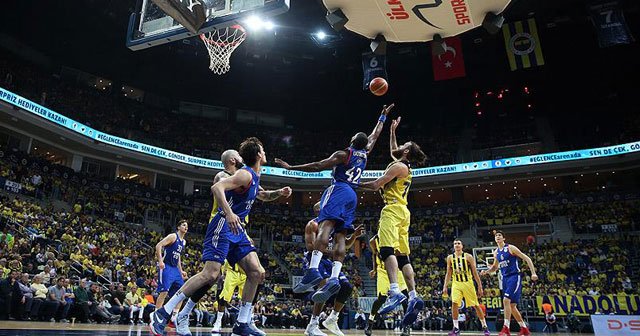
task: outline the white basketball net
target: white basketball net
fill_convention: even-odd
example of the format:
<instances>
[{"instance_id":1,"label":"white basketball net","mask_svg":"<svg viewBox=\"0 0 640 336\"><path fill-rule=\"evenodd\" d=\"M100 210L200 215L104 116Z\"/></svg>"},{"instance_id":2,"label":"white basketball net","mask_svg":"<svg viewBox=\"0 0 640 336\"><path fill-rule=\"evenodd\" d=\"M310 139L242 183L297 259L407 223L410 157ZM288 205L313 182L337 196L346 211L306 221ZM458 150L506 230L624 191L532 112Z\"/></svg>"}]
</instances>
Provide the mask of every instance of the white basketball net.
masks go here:
<instances>
[{"instance_id":1,"label":"white basketball net","mask_svg":"<svg viewBox=\"0 0 640 336\"><path fill-rule=\"evenodd\" d=\"M231 26L199 35L208 51L210 58L210 70L219 75L227 73L230 69L230 58L233 51L246 39L246 32L242 26L238 25Z\"/></svg>"}]
</instances>

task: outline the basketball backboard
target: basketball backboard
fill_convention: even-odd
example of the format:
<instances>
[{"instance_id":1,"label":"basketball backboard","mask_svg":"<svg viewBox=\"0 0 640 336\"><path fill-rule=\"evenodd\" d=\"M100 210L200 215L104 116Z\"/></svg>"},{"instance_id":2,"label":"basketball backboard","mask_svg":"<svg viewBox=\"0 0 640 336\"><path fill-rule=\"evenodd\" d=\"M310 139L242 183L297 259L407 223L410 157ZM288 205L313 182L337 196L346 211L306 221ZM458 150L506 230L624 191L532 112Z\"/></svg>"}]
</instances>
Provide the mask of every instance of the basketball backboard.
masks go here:
<instances>
[{"instance_id":1,"label":"basketball backboard","mask_svg":"<svg viewBox=\"0 0 640 336\"><path fill-rule=\"evenodd\" d=\"M289 8L289 0L201 0L206 6L206 20L197 33L191 32L166 13L151 0L138 0L136 11L131 14L128 28L126 46L133 50L139 50L195 36L203 33L230 26L241 22L243 18L254 15L264 18L281 14L287 12ZM192 0L180 0L188 7Z\"/></svg>"}]
</instances>

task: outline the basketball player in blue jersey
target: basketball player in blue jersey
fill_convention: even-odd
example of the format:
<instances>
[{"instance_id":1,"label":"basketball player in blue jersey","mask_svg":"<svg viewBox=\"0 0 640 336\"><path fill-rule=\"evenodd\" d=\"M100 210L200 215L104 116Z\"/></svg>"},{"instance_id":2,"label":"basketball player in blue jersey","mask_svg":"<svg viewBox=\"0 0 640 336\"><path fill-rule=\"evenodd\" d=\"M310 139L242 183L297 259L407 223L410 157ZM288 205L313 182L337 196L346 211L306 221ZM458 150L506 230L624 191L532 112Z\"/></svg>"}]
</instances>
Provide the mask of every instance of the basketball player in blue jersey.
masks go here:
<instances>
[{"instance_id":1,"label":"basketball player in blue jersey","mask_svg":"<svg viewBox=\"0 0 640 336\"><path fill-rule=\"evenodd\" d=\"M248 277L244 288L241 305L236 324L233 326L232 336L239 336L258 335L249 328L249 322L252 310L252 304L258 284L262 281L264 275L255 248L249 239L242 225L250 211L259 191L260 174L262 165L266 163L266 155L261 142L257 138L251 137L242 142L238 151L244 162L245 166L237 171L233 175L218 182L212 187L214 197L220 206L220 210L209 223L204 241L202 259L205 263L203 270L189 279L175 295L163 307L151 315L150 330L155 335L162 335L169 318L169 314L179 302L190 297L203 287L209 287L216 281L220 274L220 269L225 259L233 266L238 263ZM192 335L188 332L181 335ZM191 300L186 304L192 304Z\"/></svg>"},{"instance_id":2,"label":"basketball player in blue jersey","mask_svg":"<svg viewBox=\"0 0 640 336\"><path fill-rule=\"evenodd\" d=\"M504 325L498 336L510 336L510 319L512 314L517 322L520 326L520 331L519 336L531 335L517 307L517 303L519 302L522 288L521 283L521 272L518 263L518 258L523 259L527 264L531 272L531 281L537 281L538 279L534 265L530 257L523 253L514 245L505 243L504 232L497 230L494 232L495 238L498 248L493 252L494 262L490 268L481 272L482 276L495 272L499 268L503 278L503 295L504 317Z\"/></svg>"},{"instance_id":3,"label":"basketball player in blue jersey","mask_svg":"<svg viewBox=\"0 0 640 336\"><path fill-rule=\"evenodd\" d=\"M337 336L344 336L338 325L339 313L344 307L346 302L351 296L353 286L349 282L345 275L341 272L338 277L340 282L341 287L335 297L333 310L329 316L322 322L323 326ZM318 233L318 226L317 217L308 222L305 228L305 240L306 250L304 254L305 257L303 269L308 269L311 256ZM324 307L324 302L314 303L310 321L304 333L305 336L327 336L319 329L319 316ZM324 280L317 285L322 286L324 281L329 278L332 270L332 266L330 258L333 249L328 246L327 250L323 252L323 258L319 266L319 270ZM346 240L345 249L349 250L355 243L365 232L363 226L359 225L351 236ZM294 288L294 293L302 293L299 285ZM319 212L319 203L313 206L315 213Z\"/></svg>"},{"instance_id":4,"label":"basketball player in blue jersey","mask_svg":"<svg viewBox=\"0 0 640 336\"><path fill-rule=\"evenodd\" d=\"M162 308L164 301L168 293L170 297L184 284L184 280L188 275L182 270L181 261L181 255L185 248L186 244L184 238L188 230L188 223L185 219L178 222L176 232L168 235L155 245L156 256L158 260L158 288L157 309Z\"/></svg>"},{"instance_id":5,"label":"basketball player in blue jersey","mask_svg":"<svg viewBox=\"0 0 640 336\"><path fill-rule=\"evenodd\" d=\"M329 242L329 237L333 235L333 265L330 280L311 297L314 302L325 302L340 290L339 276L345 255L345 241L346 235L354 232L353 223L357 201L357 196L355 190L359 184L361 176L366 166L368 152L372 150L381 132L387 116L395 104L384 106L375 128L369 136L361 131L352 137L350 145L347 149L336 151L329 157L321 161L299 165L291 165L279 159L275 159L275 163L288 170L297 170L307 172L317 172L328 169L333 168L333 177L332 184L324 192L321 198L320 213L318 217L319 229L309 267L302 280L300 285L305 292L323 280L318 268Z\"/></svg>"},{"instance_id":6,"label":"basketball player in blue jersey","mask_svg":"<svg viewBox=\"0 0 640 336\"><path fill-rule=\"evenodd\" d=\"M213 181L214 185L218 182L233 175L244 166L242 158L236 150L230 149L222 152L221 160L225 169L216 174ZM206 294L213 285L210 287L202 287L192 295L178 315L176 327L176 331L182 335L189 334L188 320L193 308ZM265 190L261 187L256 198L261 201L266 202L274 201L281 197L289 197L291 194L291 188L287 186L276 190ZM217 318L211 331L212 334L219 334L221 329L221 322L224 310L227 303L224 299L218 299L218 311ZM214 197L210 220L219 212L220 209ZM266 334L256 327L252 317L249 326L255 334L264 335ZM222 291L222 286L233 293L235 287L227 289L229 277L227 277L223 283L219 283L218 291ZM246 276L242 272L242 280L241 286L243 289L246 282ZM258 294L254 298L253 304L255 305ZM262 267L259 272L264 273L264 269ZM229 270L226 275L231 275ZM258 288L255 292L259 292Z\"/></svg>"}]
</instances>

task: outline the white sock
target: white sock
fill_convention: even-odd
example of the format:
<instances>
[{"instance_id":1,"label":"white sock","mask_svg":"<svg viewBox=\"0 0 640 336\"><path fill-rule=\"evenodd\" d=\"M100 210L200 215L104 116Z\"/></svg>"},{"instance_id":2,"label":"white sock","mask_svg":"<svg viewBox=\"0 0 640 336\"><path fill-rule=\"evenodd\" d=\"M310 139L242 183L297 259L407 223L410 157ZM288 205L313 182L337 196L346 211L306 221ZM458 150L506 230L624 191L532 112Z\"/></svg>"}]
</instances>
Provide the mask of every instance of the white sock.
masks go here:
<instances>
[{"instance_id":1,"label":"white sock","mask_svg":"<svg viewBox=\"0 0 640 336\"><path fill-rule=\"evenodd\" d=\"M168 315L171 315L175 307L186 298L186 296L182 291L178 291L163 307L163 308Z\"/></svg>"},{"instance_id":2,"label":"white sock","mask_svg":"<svg viewBox=\"0 0 640 336\"><path fill-rule=\"evenodd\" d=\"M519 322L518 323L521 328L525 328L527 327L525 322L524 321L524 320Z\"/></svg>"},{"instance_id":3,"label":"white sock","mask_svg":"<svg viewBox=\"0 0 640 336\"><path fill-rule=\"evenodd\" d=\"M506 321L505 321L503 325L503 327L509 329L510 327L509 328L510 323Z\"/></svg>"},{"instance_id":4,"label":"white sock","mask_svg":"<svg viewBox=\"0 0 640 336\"><path fill-rule=\"evenodd\" d=\"M484 318L482 319L480 319L480 321L482 325L483 328L486 328L487 326L486 319Z\"/></svg>"},{"instance_id":5,"label":"white sock","mask_svg":"<svg viewBox=\"0 0 640 336\"><path fill-rule=\"evenodd\" d=\"M238 315L237 322L240 323L249 323L249 321L252 311L252 303L250 302L244 302L241 306Z\"/></svg>"},{"instance_id":6,"label":"white sock","mask_svg":"<svg viewBox=\"0 0 640 336\"><path fill-rule=\"evenodd\" d=\"M309 268L315 268L317 269L322 258L323 254L321 251L315 250L312 253L311 259L310 263Z\"/></svg>"},{"instance_id":7,"label":"white sock","mask_svg":"<svg viewBox=\"0 0 640 336\"><path fill-rule=\"evenodd\" d=\"M218 312L217 315L217 317L215 321L215 324L220 325L221 325L224 314L224 312Z\"/></svg>"},{"instance_id":8,"label":"white sock","mask_svg":"<svg viewBox=\"0 0 640 336\"><path fill-rule=\"evenodd\" d=\"M334 261L333 264L331 276L331 278L338 278L339 274L341 271L342 266L342 262L336 261Z\"/></svg>"},{"instance_id":9,"label":"white sock","mask_svg":"<svg viewBox=\"0 0 640 336\"><path fill-rule=\"evenodd\" d=\"M417 296L417 294L415 290L413 290L409 292L409 299L411 300L416 298Z\"/></svg>"},{"instance_id":10,"label":"white sock","mask_svg":"<svg viewBox=\"0 0 640 336\"><path fill-rule=\"evenodd\" d=\"M310 322L312 324L318 324L319 322L319 316L313 315L312 316Z\"/></svg>"},{"instance_id":11,"label":"white sock","mask_svg":"<svg viewBox=\"0 0 640 336\"><path fill-rule=\"evenodd\" d=\"M390 292L393 294L399 293L400 292L398 283L396 282L390 284Z\"/></svg>"},{"instance_id":12,"label":"white sock","mask_svg":"<svg viewBox=\"0 0 640 336\"><path fill-rule=\"evenodd\" d=\"M456 319L454 319L453 322L454 329L459 329L459 321Z\"/></svg>"},{"instance_id":13,"label":"white sock","mask_svg":"<svg viewBox=\"0 0 640 336\"><path fill-rule=\"evenodd\" d=\"M333 309L330 315L330 317L335 318L337 318L339 313L340 312L338 312L334 310Z\"/></svg>"},{"instance_id":14,"label":"white sock","mask_svg":"<svg viewBox=\"0 0 640 336\"><path fill-rule=\"evenodd\" d=\"M375 320L375 314L371 313L369 316L369 321L370 321L374 322Z\"/></svg>"},{"instance_id":15,"label":"white sock","mask_svg":"<svg viewBox=\"0 0 640 336\"><path fill-rule=\"evenodd\" d=\"M181 316L187 315L188 316L196 305L196 302L195 302L190 299L189 298L187 302L185 305L179 313L178 315Z\"/></svg>"}]
</instances>

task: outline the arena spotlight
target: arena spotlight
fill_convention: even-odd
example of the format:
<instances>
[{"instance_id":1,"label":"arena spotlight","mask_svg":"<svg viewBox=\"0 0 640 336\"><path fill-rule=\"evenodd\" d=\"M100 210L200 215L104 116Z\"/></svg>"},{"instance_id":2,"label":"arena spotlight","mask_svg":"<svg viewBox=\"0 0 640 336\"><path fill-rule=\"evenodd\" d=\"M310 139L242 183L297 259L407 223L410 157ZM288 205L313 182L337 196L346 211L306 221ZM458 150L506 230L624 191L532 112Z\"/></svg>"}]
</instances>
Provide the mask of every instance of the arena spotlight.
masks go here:
<instances>
[{"instance_id":1,"label":"arena spotlight","mask_svg":"<svg viewBox=\"0 0 640 336\"><path fill-rule=\"evenodd\" d=\"M386 55L387 43L385 38L382 34L378 34L375 39L371 41L370 46L371 51L375 53L377 55Z\"/></svg>"},{"instance_id":2,"label":"arena spotlight","mask_svg":"<svg viewBox=\"0 0 640 336\"><path fill-rule=\"evenodd\" d=\"M334 30L339 31L343 29L345 24L348 22L348 18L343 14L342 10L338 9L337 10L331 11L326 15L326 19L327 21Z\"/></svg>"},{"instance_id":3,"label":"arena spotlight","mask_svg":"<svg viewBox=\"0 0 640 336\"><path fill-rule=\"evenodd\" d=\"M324 40L327 36L327 34L323 31L319 31L315 33L316 38L320 40Z\"/></svg>"},{"instance_id":4,"label":"arena spotlight","mask_svg":"<svg viewBox=\"0 0 640 336\"><path fill-rule=\"evenodd\" d=\"M491 12L488 12L485 16L482 23L482 27L489 33L492 35L498 33L501 29L505 19L502 15L497 15Z\"/></svg>"},{"instance_id":5,"label":"arena spotlight","mask_svg":"<svg viewBox=\"0 0 640 336\"><path fill-rule=\"evenodd\" d=\"M263 21L262 19L255 15L251 15L253 16L250 16L243 22L245 26L251 30L256 31L258 31L264 28L267 28L267 22Z\"/></svg>"},{"instance_id":6,"label":"arena spotlight","mask_svg":"<svg viewBox=\"0 0 640 336\"><path fill-rule=\"evenodd\" d=\"M263 23L265 24L263 25L265 29L270 31L274 29L275 28L275 24L271 21L267 21Z\"/></svg>"},{"instance_id":7,"label":"arena spotlight","mask_svg":"<svg viewBox=\"0 0 640 336\"><path fill-rule=\"evenodd\" d=\"M446 47L447 47L445 42L441 35L437 34L435 34L433 39L431 47L433 56L438 56L443 55L446 51Z\"/></svg>"}]
</instances>

